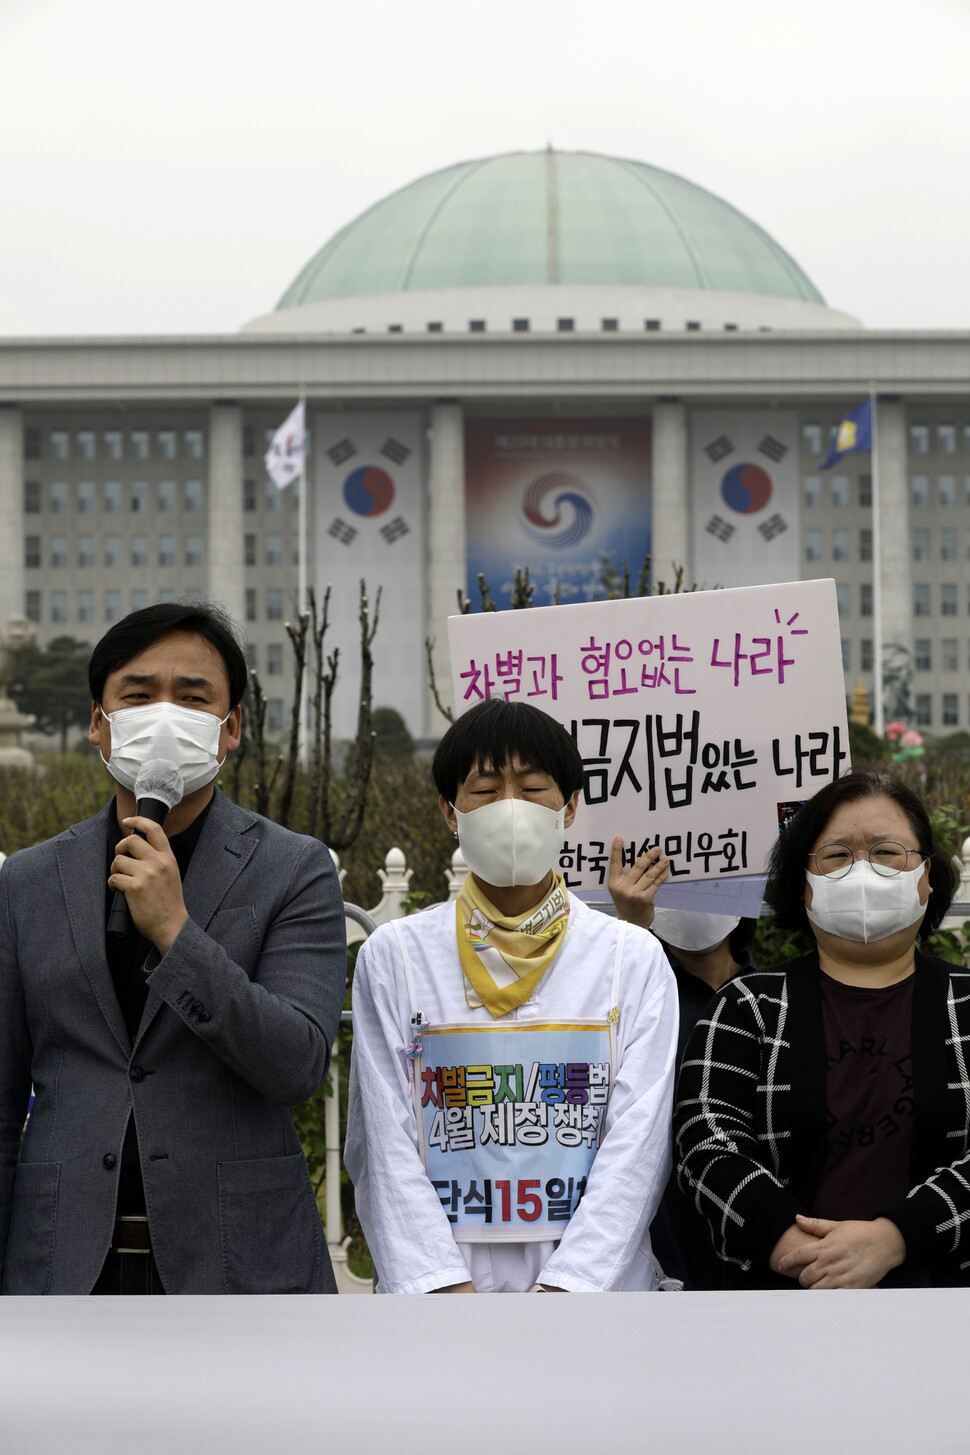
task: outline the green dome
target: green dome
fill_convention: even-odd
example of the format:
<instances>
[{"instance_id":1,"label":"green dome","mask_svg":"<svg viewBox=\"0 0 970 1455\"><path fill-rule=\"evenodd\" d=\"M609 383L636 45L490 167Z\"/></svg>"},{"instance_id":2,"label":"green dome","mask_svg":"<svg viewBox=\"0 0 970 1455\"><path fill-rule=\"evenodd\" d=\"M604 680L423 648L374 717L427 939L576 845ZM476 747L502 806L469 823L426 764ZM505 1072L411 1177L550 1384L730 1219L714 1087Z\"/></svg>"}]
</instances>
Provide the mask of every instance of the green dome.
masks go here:
<instances>
[{"instance_id":1,"label":"green dome","mask_svg":"<svg viewBox=\"0 0 970 1455\"><path fill-rule=\"evenodd\" d=\"M821 295L798 265L766 232L723 200L678 176L641 163L589 153L548 151L510 154L461 163L422 177L380 201L342 229L313 257L279 301L278 309L348 297L432 289L547 284L623 285L729 291L824 303Z\"/></svg>"}]
</instances>

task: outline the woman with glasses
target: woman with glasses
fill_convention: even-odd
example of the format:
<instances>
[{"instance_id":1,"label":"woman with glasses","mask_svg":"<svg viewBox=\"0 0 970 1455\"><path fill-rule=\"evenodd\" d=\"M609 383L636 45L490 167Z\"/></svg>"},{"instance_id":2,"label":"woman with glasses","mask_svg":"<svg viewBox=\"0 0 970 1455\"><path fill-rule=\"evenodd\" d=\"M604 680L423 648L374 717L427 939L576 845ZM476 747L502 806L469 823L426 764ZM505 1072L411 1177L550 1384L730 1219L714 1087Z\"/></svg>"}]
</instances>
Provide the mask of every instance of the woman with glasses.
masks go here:
<instances>
[{"instance_id":1,"label":"woman with glasses","mask_svg":"<svg viewBox=\"0 0 970 1455\"><path fill-rule=\"evenodd\" d=\"M954 889L953 861L936 849L927 813L918 796L888 772L860 770L827 785L798 811L771 853L766 898L780 927L812 933L815 951L790 963L732 980L718 993L698 1023L685 1050L675 1117L679 1184L707 1219L727 1286L820 1288L970 1284L970 972L915 949L944 920Z\"/></svg>"}]
</instances>

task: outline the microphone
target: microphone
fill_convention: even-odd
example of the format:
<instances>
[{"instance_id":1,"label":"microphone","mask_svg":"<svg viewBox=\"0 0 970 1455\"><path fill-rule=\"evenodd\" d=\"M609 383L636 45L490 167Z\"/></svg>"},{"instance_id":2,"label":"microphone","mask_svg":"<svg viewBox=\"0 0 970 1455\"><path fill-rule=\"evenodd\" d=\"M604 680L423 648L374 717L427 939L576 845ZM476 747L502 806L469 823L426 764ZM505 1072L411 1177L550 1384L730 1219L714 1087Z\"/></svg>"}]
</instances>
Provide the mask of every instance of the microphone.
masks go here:
<instances>
[{"instance_id":1,"label":"microphone","mask_svg":"<svg viewBox=\"0 0 970 1455\"><path fill-rule=\"evenodd\" d=\"M153 823L161 825L170 811L182 800L184 789L183 775L175 763L165 759L150 759L139 769L134 786L137 815L150 819ZM132 927L131 913L123 890L115 890L106 928L107 934L120 938L127 937Z\"/></svg>"}]
</instances>

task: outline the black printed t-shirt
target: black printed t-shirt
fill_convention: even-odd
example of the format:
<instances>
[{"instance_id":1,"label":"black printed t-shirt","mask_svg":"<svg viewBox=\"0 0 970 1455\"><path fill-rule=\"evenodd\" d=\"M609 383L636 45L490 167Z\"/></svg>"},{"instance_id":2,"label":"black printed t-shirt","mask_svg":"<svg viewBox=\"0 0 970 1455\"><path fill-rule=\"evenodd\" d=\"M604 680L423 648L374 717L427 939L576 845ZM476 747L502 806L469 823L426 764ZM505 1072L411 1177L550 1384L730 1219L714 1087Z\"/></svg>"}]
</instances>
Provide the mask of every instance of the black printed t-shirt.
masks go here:
<instances>
[{"instance_id":1,"label":"black printed t-shirt","mask_svg":"<svg viewBox=\"0 0 970 1455\"><path fill-rule=\"evenodd\" d=\"M825 1162L813 1201L813 1212L828 1219L873 1219L887 1206L906 1196L912 1185L911 1158L915 1103L912 1070L912 1020L914 976L884 989L845 985L821 973L824 1042L826 1058L827 1141Z\"/></svg>"}]
</instances>

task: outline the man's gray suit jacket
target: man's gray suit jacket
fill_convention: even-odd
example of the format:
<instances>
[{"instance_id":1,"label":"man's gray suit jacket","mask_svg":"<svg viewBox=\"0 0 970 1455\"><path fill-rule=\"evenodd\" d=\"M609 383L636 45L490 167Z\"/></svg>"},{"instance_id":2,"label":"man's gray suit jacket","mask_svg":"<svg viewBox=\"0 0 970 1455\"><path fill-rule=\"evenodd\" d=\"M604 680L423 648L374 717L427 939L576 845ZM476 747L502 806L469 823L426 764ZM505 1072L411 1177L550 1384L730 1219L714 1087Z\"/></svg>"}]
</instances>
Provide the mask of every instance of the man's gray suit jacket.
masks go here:
<instances>
[{"instance_id":1,"label":"man's gray suit jacket","mask_svg":"<svg viewBox=\"0 0 970 1455\"><path fill-rule=\"evenodd\" d=\"M189 919L162 960L154 950L145 965L149 994L134 1045L127 1032L105 954L105 866L115 805L49 841L9 857L0 870L0 1254L3 1294L84 1294L92 1290L111 1242L126 1125L135 1119L153 1251L167 1293L334 1293L333 1274L291 1108L314 1093L324 1077L345 991L345 934L342 897L332 862L324 846L236 806L216 790L182 886ZM32 1082L37 1097L20 1145Z\"/></svg>"}]
</instances>

